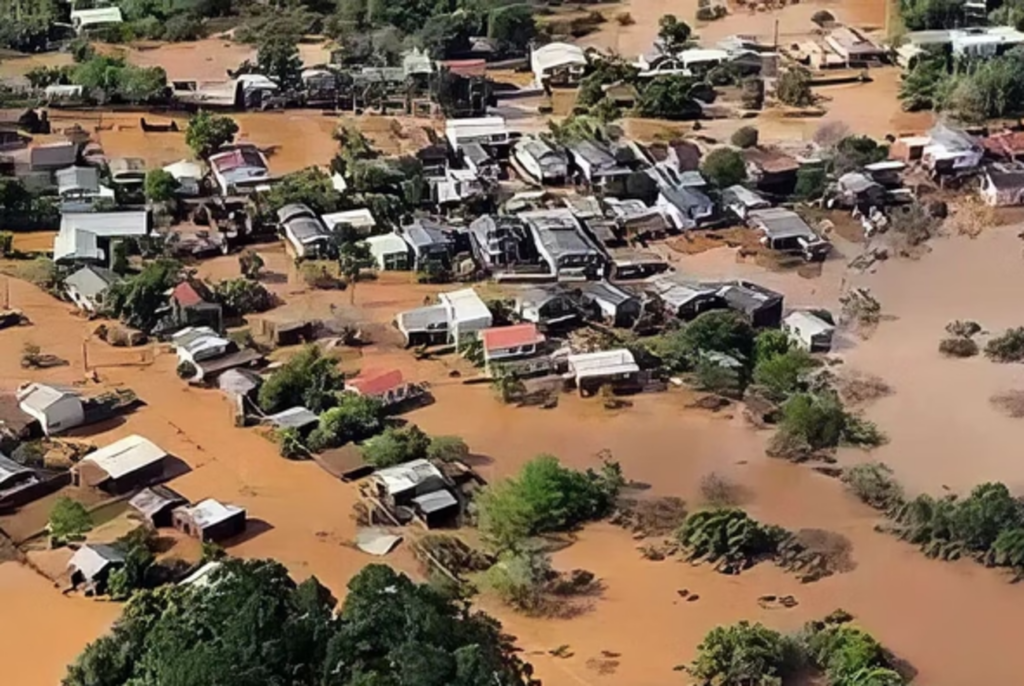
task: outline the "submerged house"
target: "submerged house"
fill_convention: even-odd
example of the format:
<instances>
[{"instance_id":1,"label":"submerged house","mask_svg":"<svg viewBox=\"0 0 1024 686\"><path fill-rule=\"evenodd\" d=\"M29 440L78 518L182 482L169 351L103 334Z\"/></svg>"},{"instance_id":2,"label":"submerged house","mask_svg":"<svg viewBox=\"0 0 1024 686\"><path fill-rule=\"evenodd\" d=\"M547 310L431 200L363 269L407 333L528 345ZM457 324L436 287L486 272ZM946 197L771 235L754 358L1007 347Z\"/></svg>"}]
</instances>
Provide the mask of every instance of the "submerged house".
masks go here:
<instances>
[{"instance_id":1,"label":"submerged house","mask_svg":"<svg viewBox=\"0 0 1024 686\"><path fill-rule=\"evenodd\" d=\"M633 325L642 314L642 304L639 298L632 293L607 281L594 281L581 284L580 291L584 299L600 313L601 318L613 326L627 328Z\"/></svg>"},{"instance_id":2,"label":"submerged house","mask_svg":"<svg viewBox=\"0 0 1024 686\"><path fill-rule=\"evenodd\" d=\"M549 273L558 278L579 279L595 278L603 273L607 260L605 255L584 232L579 222L571 210L563 208L523 212L518 215L530 229L537 250L541 258L548 266Z\"/></svg>"},{"instance_id":3,"label":"submerged house","mask_svg":"<svg viewBox=\"0 0 1024 686\"><path fill-rule=\"evenodd\" d=\"M640 371L631 352L625 349L615 349L588 353L568 355L569 371L581 395L591 395L607 384L617 390L626 390L638 388Z\"/></svg>"},{"instance_id":4,"label":"submerged house","mask_svg":"<svg viewBox=\"0 0 1024 686\"><path fill-rule=\"evenodd\" d=\"M112 271L98 266L86 265L64 279L64 291L69 300L81 310L90 313L96 313L102 308L105 294L113 284L117 282L120 277Z\"/></svg>"},{"instance_id":5,"label":"submerged house","mask_svg":"<svg viewBox=\"0 0 1024 686\"><path fill-rule=\"evenodd\" d=\"M507 362L532 357L538 354L546 339L544 335L539 332L536 323L526 323L509 326L489 328L479 332L483 350L485 364L490 371L492 363Z\"/></svg>"},{"instance_id":6,"label":"submerged house","mask_svg":"<svg viewBox=\"0 0 1024 686\"><path fill-rule=\"evenodd\" d=\"M577 324L581 318L583 313L577 301L567 289L557 285L528 289L518 293L515 300L515 312L524 320L536 324L545 330Z\"/></svg>"},{"instance_id":7,"label":"submerged house","mask_svg":"<svg viewBox=\"0 0 1024 686\"><path fill-rule=\"evenodd\" d=\"M795 212L781 207L755 211L748 213L748 223L762 234L761 242L767 248L785 253L799 254L808 260L818 260L826 257L831 248L831 244L814 232L806 222Z\"/></svg>"},{"instance_id":8,"label":"submerged house","mask_svg":"<svg viewBox=\"0 0 1024 686\"><path fill-rule=\"evenodd\" d=\"M125 493L146 485L162 477L168 453L147 439L137 435L130 435L89 454L72 468L72 480L75 485L81 486L96 487L113 494Z\"/></svg>"},{"instance_id":9,"label":"submerged house","mask_svg":"<svg viewBox=\"0 0 1024 686\"><path fill-rule=\"evenodd\" d=\"M505 268L539 263L539 257L529 228L523 220L514 215L484 215L472 221L469 226L469 235L474 254L480 263L487 269Z\"/></svg>"},{"instance_id":10,"label":"submerged house","mask_svg":"<svg viewBox=\"0 0 1024 686\"><path fill-rule=\"evenodd\" d=\"M165 485L156 485L142 490L129 500L129 505L142 520L154 528L170 527L173 523L172 511L181 505L187 504L187 499Z\"/></svg>"},{"instance_id":11,"label":"submerged house","mask_svg":"<svg viewBox=\"0 0 1024 686\"><path fill-rule=\"evenodd\" d=\"M415 345L437 343L459 343L462 337L490 327L493 323L493 317L489 308L472 288L467 288L438 294L439 303L399 313L395 320L395 325L404 336L408 345Z\"/></svg>"},{"instance_id":12,"label":"submerged house","mask_svg":"<svg viewBox=\"0 0 1024 686\"><path fill-rule=\"evenodd\" d=\"M87 585L87 591L99 592L104 588L111 571L121 567L125 564L125 556L119 549L111 545L95 543L88 543L82 545L72 556L68 563L68 569L72 586Z\"/></svg>"},{"instance_id":13,"label":"submerged house","mask_svg":"<svg viewBox=\"0 0 1024 686\"><path fill-rule=\"evenodd\" d=\"M739 219L744 222L752 211L768 209L773 206L770 202L755 192L740 185L734 185L722 190L722 200L723 206Z\"/></svg>"},{"instance_id":14,"label":"submerged house","mask_svg":"<svg viewBox=\"0 0 1024 686\"><path fill-rule=\"evenodd\" d=\"M530 180L543 185L559 185L565 182L568 176L569 157L564 150L541 137L529 136L521 139L513 146L513 158L520 169L528 175Z\"/></svg>"},{"instance_id":15,"label":"submerged house","mask_svg":"<svg viewBox=\"0 0 1024 686\"><path fill-rule=\"evenodd\" d=\"M83 424L85 420L85 406L80 395L74 392L57 388L39 383L31 383L17 390L16 395L21 410L38 421L45 435L51 436Z\"/></svg>"},{"instance_id":16,"label":"submerged house","mask_svg":"<svg viewBox=\"0 0 1024 686\"><path fill-rule=\"evenodd\" d=\"M748 281L738 280L721 284L716 292L728 308L745 315L754 327L771 327L776 328L781 326L784 295Z\"/></svg>"},{"instance_id":17,"label":"submerged house","mask_svg":"<svg viewBox=\"0 0 1024 686\"><path fill-rule=\"evenodd\" d=\"M363 371L355 377L346 380L344 391L358 395L377 399L386 408L391 408L417 398L422 398L425 393L424 388L420 385L407 381L400 370L375 370Z\"/></svg>"},{"instance_id":18,"label":"submerged house","mask_svg":"<svg viewBox=\"0 0 1024 686\"><path fill-rule=\"evenodd\" d=\"M1018 163L997 163L987 166L983 171L981 177L980 195L986 204L996 207L1024 205L1024 164Z\"/></svg>"},{"instance_id":19,"label":"submerged house","mask_svg":"<svg viewBox=\"0 0 1024 686\"><path fill-rule=\"evenodd\" d=\"M316 213L306 205L297 203L283 206L277 212L279 226L282 228L288 249L293 256L300 259L318 257L326 254L331 243L330 237Z\"/></svg>"},{"instance_id":20,"label":"submerged house","mask_svg":"<svg viewBox=\"0 0 1024 686\"><path fill-rule=\"evenodd\" d=\"M259 149L251 145L241 145L229 150L211 155L207 161L214 179L222 195L244 194L269 183L271 179L266 159Z\"/></svg>"},{"instance_id":21,"label":"submerged house","mask_svg":"<svg viewBox=\"0 0 1024 686\"><path fill-rule=\"evenodd\" d=\"M708 196L695 188L681 187L670 187L662 184L659 193L656 206L670 221L675 229L680 230L692 229L712 220L715 214L715 204Z\"/></svg>"},{"instance_id":22,"label":"submerged house","mask_svg":"<svg viewBox=\"0 0 1024 686\"><path fill-rule=\"evenodd\" d=\"M740 152L746 163L748 179L753 183L757 190L772 194L783 196L788 196L793 193L796 185L797 175L800 165L796 159L778 151L759 148L749 148Z\"/></svg>"},{"instance_id":23,"label":"submerged house","mask_svg":"<svg viewBox=\"0 0 1024 686\"><path fill-rule=\"evenodd\" d=\"M795 344L812 353L826 353L831 350L835 326L812 312L794 311L789 314L783 319L782 328L788 333L790 338Z\"/></svg>"},{"instance_id":24,"label":"submerged house","mask_svg":"<svg viewBox=\"0 0 1024 686\"><path fill-rule=\"evenodd\" d=\"M578 45L562 42L555 42L531 49L530 64L536 86L575 86L583 76L587 65L587 60L583 49Z\"/></svg>"},{"instance_id":25,"label":"submerged house","mask_svg":"<svg viewBox=\"0 0 1024 686\"><path fill-rule=\"evenodd\" d=\"M410 259L411 251L406 241L400 236L394 233L388 233L369 237L365 241L368 246L376 267L384 271L401 271L410 270L414 261Z\"/></svg>"},{"instance_id":26,"label":"submerged house","mask_svg":"<svg viewBox=\"0 0 1024 686\"><path fill-rule=\"evenodd\" d=\"M118 239L148 235L150 228L149 212L143 210L108 212L62 212L60 229L54 239L54 260L58 262L90 261L95 262L103 262L113 257L109 243Z\"/></svg>"},{"instance_id":27,"label":"submerged house","mask_svg":"<svg viewBox=\"0 0 1024 686\"><path fill-rule=\"evenodd\" d=\"M427 460L420 459L376 471L371 478L374 490L383 503L394 510L401 517L403 510L422 521L428 528L452 521L458 516L460 509L458 501L449 489L451 484L438 468Z\"/></svg>"},{"instance_id":28,"label":"submerged house","mask_svg":"<svg viewBox=\"0 0 1024 686\"><path fill-rule=\"evenodd\" d=\"M172 512L173 527L203 542L218 542L239 535L245 531L247 522L246 511L240 507L222 503L213 499L206 499L193 506L180 506Z\"/></svg>"},{"instance_id":29,"label":"submerged house","mask_svg":"<svg viewBox=\"0 0 1024 686\"><path fill-rule=\"evenodd\" d=\"M984 154L984 148L971 136L964 131L940 122L928 132L929 143L924 146L921 158L925 168L937 175L950 174L974 170L980 164Z\"/></svg>"}]
</instances>

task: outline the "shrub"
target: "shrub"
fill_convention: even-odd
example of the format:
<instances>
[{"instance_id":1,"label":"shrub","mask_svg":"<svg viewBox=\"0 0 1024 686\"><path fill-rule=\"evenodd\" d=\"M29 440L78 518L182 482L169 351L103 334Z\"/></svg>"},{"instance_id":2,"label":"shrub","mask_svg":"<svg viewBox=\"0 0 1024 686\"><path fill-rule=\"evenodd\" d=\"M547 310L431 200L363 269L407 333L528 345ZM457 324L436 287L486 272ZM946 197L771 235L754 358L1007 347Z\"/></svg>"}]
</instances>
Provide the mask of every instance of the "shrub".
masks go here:
<instances>
[{"instance_id":1,"label":"shrub","mask_svg":"<svg viewBox=\"0 0 1024 686\"><path fill-rule=\"evenodd\" d=\"M430 439L430 443L427 449L427 459L445 462L462 461L468 458L470 454L468 446L462 438L455 436L435 436Z\"/></svg>"},{"instance_id":2,"label":"shrub","mask_svg":"<svg viewBox=\"0 0 1024 686\"><path fill-rule=\"evenodd\" d=\"M703 684L714 684L718 686L771 686L783 683L783 679L799 668L799 649L792 640L762 625L743 621L730 626L718 626L710 631L697 648L697 656L688 671Z\"/></svg>"},{"instance_id":3,"label":"shrub","mask_svg":"<svg viewBox=\"0 0 1024 686\"><path fill-rule=\"evenodd\" d=\"M277 431L275 437L278 443L280 455L288 459L295 460L306 459L307 453L302 444L302 440L298 430L294 428L287 428Z\"/></svg>"},{"instance_id":4,"label":"shrub","mask_svg":"<svg viewBox=\"0 0 1024 686\"><path fill-rule=\"evenodd\" d=\"M183 360L176 366L176 373L179 378L185 380L191 380L195 378L198 373L198 370L194 364L187 360Z\"/></svg>"},{"instance_id":5,"label":"shrub","mask_svg":"<svg viewBox=\"0 0 1024 686\"><path fill-rule=\"evenodd\" d=\"M815 366L815 362L807 352L801 349L793 349L781 354L760 360L754 368L753 377L755 383L763 387L768 398L777 402L781 402L800 389L800 385L806 372Z\"/></svg>"},{"instance_id":6,"label":"shrub","mask_svg":"<svg viewBox=\"0 0 1024 686\"><path fill-rule=\"evenodd\" d=\"M789 536L788 532L778 526L764 525L749 517L742 509L717 509L701 511L688 516L677 534L678 541L688 552L688 558L692 561L701 560L714 563L717 571L733 574L748 568L765 558L774 557L780 546Z\"/></svg>"},{"instance_id":7,"label":"shrub","mask_svg":"<svg viewBox=\"0 0 1024 686\"><path fill-rule=\"evenodd\" d=\"M350 441L364 440L380 433L383 428L383 407L376 399L352 394L343 394L336 406L328 409L320 416L319 424L307 437L308 448L314 452L319 452L340 446Z\"/></svg>"},{"instance_id":8,"label":"shrub","mask_svg":"<svg viewBox=\"0 0 1024 686\"><path fill-rule=\"evenodd\" d=\"M742 393L743 384L738 370L714 360L704 357L697 364L694 371L694 378L699 390L728 397L739 397Z\"/></svg>"},{"instance_id":9,"label":"shrub","mask_svg":"<svg viewBox=\"0 0 1024 686\"><path fill-rule=\"evenodd\" d=\"M796 393L783 405L779 433L781 442L794 441L791 447L805 444L812 451L830 450L843 443L866 447L876 446L885 441L884 436L873 423L847 413L835 395L830 392L817 393Z\"/></svg>"},{"instance_id":10,"label":"shrub","mask_svg":"<svg viewBox=\"0 0 1024 686\"><path fill-rule=\"evenodd\" d=\"M485 586L497 595L503 603L519 611L530 614L541 614L546 607L545 584L553 573L549 556L536 551L509 551L502 554L494 565L483 574L481 578Z\"/></svg>"},{"instance_id":11,"label":"shrub","mask_svg":"<svg viewBox=\"0 0 1024 686\"><path fill-rule=\"evenodd\" d=\"M989 341L985 348L985 355L996 362L1006 363L1024 361L1024 326L1007 330L1004 334Z\"/></svg>"},{"instance_id":12,"label":"shrub","mask_svg":"<svg viewBox=\"0 0 1024 686\"><path fill-rule=\"evenodd\" d=\"M795 107L806 107L814 104L814 97L810 86L811 76L809 71L802 67L793 67L781 73L776 84L776 96L783 104Z\"/></svg>"},{"instance_id":13,"label":"shrub","mask_svg":"<svg viewBox=\"0 0 1024 686\"><path fill-rule=\"evenodd\" d=\"M835 18L833 14L826 10L818 10L811 16L811 21L821 27L835 22Z\"/></svg>"},{"instance_id":14,"label":"shrub","mask_svg":"<svg viewBox=\"0 0 1024 686\"><path fill-rule=\"evenodd\" d=\"M229 316L243 316L248 314L265 312L275 306L275 297L267 288L260 283L249 278L243 277L220 281L215 284L213 290L214 298L222 305Z\"/></svg>"},{"instance_id":15,"label":"shrub","mask_svg":"<svg viewBox=\"0 0 1024 686\"><path fill-rule=\"evenodd\" d=\"M719 188L724 188L741 183L746 180L747 175L745 162L742 156L737 151L727 148L717 148L707 155L701 165L701 171L706 178Z\"/></svg>"},{"instance_id":16,"label":"shrub","mask_svg":"<svg viewBox=\"0 0 1024 686\"><path fill-rule=\"evenodd\" d=\"M63 542L80 538L92 528L92 520L87 510L82 504L67 497L62 497L56 501L50 513L47 528L51 537L58 541Z\"/></svg>"},{"instance_id":17,"label":"shrub","mask_svg":"<svg viewBox=\"0 0 1024 686\"><path fill-rule=\"evenodd\" d=\"M731 138L731 143L735 146L742 148L752 148L757 146L759 141L759 133L757 128L750 126L744 126L735 131Z\"/></svg>"},{"instance_id":18,"label":"shrub","mask_svg":"<svg viewBox=\"0 0 1024 686\"><path fill-rule=\"evenodd\" d=\"M903 490L892 474L892 470L885 464L879 462L858 464L844 471L842 476L842 480L850 491L861 500L867 504L877 509L886 510L899 504L903 499Z\"/></svg>"},{"instance_id":19,"label":"shrub","mask_svg":"<svg viewBox=\"0 0 1024 686\"><path fill-rule=\"evenodd\" d=\"M635 20L629 12L619 12L615 18L617 23L621 26L629 26L635 24Z\"/></svg>"},{"instance_id":20,"label":"shrub","mask_svg":"<svg viewBox=\"0 0 1024 686\"><path fill-rule=\"evenodd\" d=\"M425 458L430 444L430 440L423 431L413 424L400 428L389 427L383 433L368 440L362 447L362 454L367 463L379 469L385 468L419 459Z\"/></svg>"},{"instance_id":21,"label":"shrub","mask_svg":"<svg viewBox=\"0 0 1024 686\"><path fill-rule=\"evenodd\" d=\"M973 340L969 338L957 337L950 337L942 340L939 345L939 352L948 357L966 358L978 355L980 350L978 344Z\"/></svg>"},{"instance_id":22,"label":"shrub","mask_svg":"<svg viewBox=\"0 0 1024 686\"><path fill-rule=\"evenodd\" d=\"M273 373L260 388L258 396L259 405L265 413L275 413L292 407L303 406L315 412L321 412L337 404L337 394L344 386L343 376L336 366L335 360L324 356L319 347L312 345L307 345Z\"/></svg>"},{"instance_id":23,"label":"shrub","mask_svg":"<svg viewBox=\"0 0 1024 686\"><path fill-rule=\"evenodd\" d=\"M794 198L803 201L808 201L820 198L826 191L828 175L824 167L820 166L802 166L797 170L796 183L793 194Z\"/></svg>"}]
</instances>

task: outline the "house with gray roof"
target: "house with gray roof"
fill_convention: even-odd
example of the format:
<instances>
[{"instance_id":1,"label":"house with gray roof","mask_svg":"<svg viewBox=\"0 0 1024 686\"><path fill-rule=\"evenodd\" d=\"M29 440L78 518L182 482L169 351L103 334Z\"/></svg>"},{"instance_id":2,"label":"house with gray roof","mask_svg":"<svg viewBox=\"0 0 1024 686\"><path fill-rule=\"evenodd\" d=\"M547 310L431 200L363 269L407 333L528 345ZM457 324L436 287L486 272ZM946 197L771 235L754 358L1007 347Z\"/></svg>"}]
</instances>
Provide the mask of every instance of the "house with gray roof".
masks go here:
<instances>
[{"instance_id":1,"label":"house with gray roof","mask_svg":"<svg viewBox=\"0 0 1024 686\"><path fill-rule=\"evenodd\" d=\"M278 223L285 237L287 246L294 256L298 258L316 257L325 253L331 241L330 236L316 213L306 205L296 203L283 206L277 211Z\"/></svg>"},{"instance_id":2,"label":"house with gray roof","mask_svg":"<svg viewBox=\"0 0 1024 686\"><path fill-rule=\"evenodd\" d=\"M563 184L568 175L568 156L564 149L547 141L543 138L535 136L530 136L520 139L513 147L513 159L520 169L527 174L531 181L544 185L549 184L556 185Z\"/></svg>"},{"instance_id":3,"label":"house with gray roof","mask_svg":"<svg viewBox=\"0 0 1024 686\"><path fill-rule=\"evenodd\" d=\"M602 319L616 327L631 327L642 314L642 303L636 295L614 284L603 281L591 281L581 285L580 290L583 297L595 306L600 313Z\"/></svg>"},{"instance_id":4,"label":"house with gray roof","mask_svg":"<svg viewBox=\"0 0 1024 686\"><path fill-rule=\"evenodd\" d=\"M584 232L582 227L570 209L562 208L523 212L518 215L529 227L537 250L544 261L548 264L549 273L559 278L579 279L584 278L593 278L603 273L607 260L605 254Z\"/></svg>"},{"instance_id":5,"label":"house with gray roof","mask_svg":"<svg viewBox=\"0 0 1024 686\"><path fill-rule=\"evenodd\" d=\"M117 548L110 544L88 543L81 546L70 559L68 566L72 585L76 587L85 583L92 591L102 591L111 571L124 565L126 556Z\"/></svg>"},{"instance_id":6,"label":"house with gray roof","mask_svg":"<svg viewBox=\"0 0 1024 686\"><path fill-rule=\"evenodd\" d=\"M104 296L111 286L118 281L120 277L112 271L102 267L87 264L64 279L64 287L65 295L81 310L88 313L97 313L102 308Z\"/></svg>"},{"instance_id":7,"label":"house with gray roof","mask_svg":"<svg viewBox=\"0 0 1024 686\"><path fill-rule=\"evenodd\" d=\"M712 220L715 214L715 204L709 197L696 188L688 187L673 187L663 184L660 189L656 205L668 219L676 230L685 230L692 229Z\"/></svg>"},{"instance_id":8,"label":"house with gray roof","mask_svg":"<svg viewBox=\"0 0 1024 686\"><path fill-rule=\"evenodd\" d=\"M426 270L432 264L447 267L450 263L451 253L454 243L448 228L441 224L427 219L419 219L411 224L403 227L396 233L408 244L413 256L414 269L418 271Z\"/></svg>"}]
</instances>

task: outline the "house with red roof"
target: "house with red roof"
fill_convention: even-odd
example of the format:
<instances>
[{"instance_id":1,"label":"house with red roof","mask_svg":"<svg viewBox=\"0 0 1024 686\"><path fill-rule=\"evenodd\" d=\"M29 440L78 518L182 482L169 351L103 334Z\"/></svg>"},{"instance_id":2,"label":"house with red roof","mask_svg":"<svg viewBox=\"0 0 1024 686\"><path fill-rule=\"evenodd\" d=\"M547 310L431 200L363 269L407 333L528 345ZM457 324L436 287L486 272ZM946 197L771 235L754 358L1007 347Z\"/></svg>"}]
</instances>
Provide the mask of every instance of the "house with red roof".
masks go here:
<instances>
[{"instance_id":1,"label":"house with red roof","mask_svg":"<svg viewBox=\"0 0 1024 686\"><path fill-rule=\"evenodd\" d=\"M207 287L201 282L187 279L176 285L168 294L168 301L170 312L170 320L167 327L173 330L183 327L207 325L217 331L223 331L223 318L221 305L212 301L212 295Z\"/></svg>"},{"instance_id":2,"label":"house with red roof","mask_svg":"<svg viewBox=\"0 0 1024 686\"><path fill-rule=\"evenodd\" d=\"M406 381L401 371L396 369L389 370L373 370L363 371L357 376L347 380L345 384L345 391L363 396L378 399L387 409L424 396L426 392L423 386Z\"/></svg>"},{"instance_id":3,"label":"house with red roof","mask_svg":"<svg viewBox=\"0 0 1024 686\"><path fill-rule=\"evenodd\" d=\"M503 363L521 360L537 356L541 351L546 339L544 335L539 332L536 323L524 323L510 326L489 328L481 331L479 335L482 345L485 364L490 372L492 363L499 362Z\"/></svg>"}]
</instances>

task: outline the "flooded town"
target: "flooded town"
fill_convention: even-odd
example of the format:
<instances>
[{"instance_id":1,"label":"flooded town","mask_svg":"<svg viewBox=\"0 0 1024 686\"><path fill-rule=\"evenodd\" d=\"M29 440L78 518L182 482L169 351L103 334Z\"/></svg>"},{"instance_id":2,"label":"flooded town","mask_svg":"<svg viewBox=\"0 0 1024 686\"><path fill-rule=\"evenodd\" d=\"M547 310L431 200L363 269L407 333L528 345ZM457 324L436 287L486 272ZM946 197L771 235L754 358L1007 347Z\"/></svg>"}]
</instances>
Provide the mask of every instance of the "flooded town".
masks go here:
<instances>
[{"instance_id":1,"label":"flooded town","mask_svg":"<svg viewBox=\"0 0 1024 686\"><path fill-rule=\"evenodd\" d=\"M22 686L485 685L946 686L1017 682L1024 660L1012 647L1024 621L1024 472L1013 447L1024 434L1024 321L1015 294L1024 284L1024 12L1021 0L627 0L617 3L414 2L42 0L8 4L0 34L0 576L0 683Z\"/></svg>"}]
</instances>

